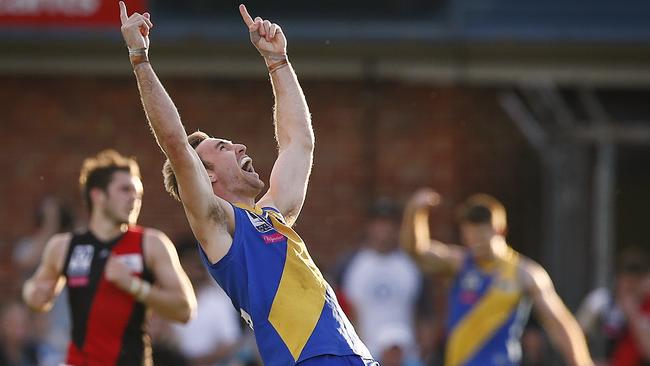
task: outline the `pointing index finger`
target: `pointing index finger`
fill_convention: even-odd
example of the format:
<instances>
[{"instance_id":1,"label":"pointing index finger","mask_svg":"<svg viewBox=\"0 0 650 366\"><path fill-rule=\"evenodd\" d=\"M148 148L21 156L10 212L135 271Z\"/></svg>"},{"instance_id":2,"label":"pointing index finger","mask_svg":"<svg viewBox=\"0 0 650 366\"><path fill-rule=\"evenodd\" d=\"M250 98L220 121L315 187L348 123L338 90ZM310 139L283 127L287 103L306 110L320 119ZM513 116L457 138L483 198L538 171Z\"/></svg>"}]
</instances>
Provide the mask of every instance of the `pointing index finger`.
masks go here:
<instances>
[{"instance_id":1,"label":"pointing index finger","mask_svg":"<svg viewBox=\"0 0 650 366\"><path fill-rule=\"evenodd\" d=\"M128 20L127 9L125 4L124 1L120 1L119 3L120 13L120 17L122 24L123 24Z\"/></svg>"},{"instance_id":2,"label":"pointing index finger","mask_svg":"<svg viewBox=\"0 0 650 366\"><path fill-rule=\"evenodd\" d=\"M252 18L249 14L244 4L240 4L239 8L241 16L242 16L243 20L248 27L252 26L254 23L253 19Z\"/></svg>"}]
</instances>

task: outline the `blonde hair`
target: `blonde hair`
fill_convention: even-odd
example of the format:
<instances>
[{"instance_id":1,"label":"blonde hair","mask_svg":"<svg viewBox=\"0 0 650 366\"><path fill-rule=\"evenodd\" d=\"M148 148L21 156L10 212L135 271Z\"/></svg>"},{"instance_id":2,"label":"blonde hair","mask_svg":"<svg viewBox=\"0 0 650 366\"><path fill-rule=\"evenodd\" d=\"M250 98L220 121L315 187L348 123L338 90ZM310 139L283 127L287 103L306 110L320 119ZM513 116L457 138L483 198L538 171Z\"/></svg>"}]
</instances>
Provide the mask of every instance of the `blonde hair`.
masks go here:
<instances>
[{"instance_id":1,"label":"blonde hair","mask_svg":"<svg viewBox=\"0 0 650 366\"><path fill-rule=\"evenodd\" d=\"M507 229L507 223L506 210L502 203L492 196L482 193L469 196L460 206L457 211L457 221L460 223L466 223L481 224L486 223L490 224L498 233L505 234Z\"/></svg>"}]
</instances>

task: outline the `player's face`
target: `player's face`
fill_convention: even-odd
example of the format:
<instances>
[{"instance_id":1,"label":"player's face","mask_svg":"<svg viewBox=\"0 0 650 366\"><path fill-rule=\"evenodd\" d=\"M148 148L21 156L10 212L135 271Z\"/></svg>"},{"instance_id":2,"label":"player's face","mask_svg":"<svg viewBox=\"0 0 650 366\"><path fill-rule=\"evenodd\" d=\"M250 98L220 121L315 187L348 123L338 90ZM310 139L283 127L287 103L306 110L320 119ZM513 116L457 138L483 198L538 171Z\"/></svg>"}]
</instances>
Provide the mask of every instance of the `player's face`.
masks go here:
<instances>
[{"instance_id":1,"label":"player's face","mask_svg":"<svg viewBox=\"0 0 650 366\"><path fill-rule=\"evenodd\" d=\"M143 190L143 186L141 180L127 172L122 171L118 171L113 174L112 180L109 184L106 190L104 206L104 214L119 224L135 224L139 215Z\"/></svg>"},{"instance_id":2,"label":"player's face","mask_svg":"<svg viewBox=\"0 0 650 366\"><path fill-rule=\"evenodd\" d=\"M208 174L214 176L215 190L217 194L224 192L228 194L241 195L248 197L256 197L265 185L254 170L252 160L246 153L246 146L242 144L234 144L227 140L215 138L209 138L200 143L196 149L197 153L201 159L208 167Z\"/></svg>"},{"instance_id":3,"label":"player's face","mask_svg":"<svg viewBox=\"0 0 650 366\"><path fill-rule=\"evenodd\" d=\"M480 224L468 223L461 223L460 228L461 239L462 243L470 249L478 254L482 253L488 249L492 240L497 233L491 224L485 223Z\"/></svg>"}]
</instances>

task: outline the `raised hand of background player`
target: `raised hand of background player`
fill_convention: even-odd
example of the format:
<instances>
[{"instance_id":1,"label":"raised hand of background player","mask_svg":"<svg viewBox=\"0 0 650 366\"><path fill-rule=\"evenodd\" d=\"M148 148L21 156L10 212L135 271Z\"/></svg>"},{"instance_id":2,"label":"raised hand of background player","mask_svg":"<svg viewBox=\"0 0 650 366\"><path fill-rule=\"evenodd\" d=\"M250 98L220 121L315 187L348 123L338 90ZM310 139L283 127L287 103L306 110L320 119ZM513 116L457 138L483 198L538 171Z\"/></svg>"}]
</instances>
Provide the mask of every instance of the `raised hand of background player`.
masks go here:
<instances>
[{"instance_id":1,"label":"raised hand of background player","mask_svg":"<svg viewBox=\"0 0 650 366\"><path fill-rule=\"evenodd\" d=\"M409 204L417 208L433 207L440 203L440 196L433 189L427 188L421 188L416 191L410 199Z\"/></svg>"},{"instance_id":2,"label":"raised hand of background player","mask_svg":"<svg viewBox=\"0 0 650 366\"><path fill-rule=\"evenodd\" d=\"M238 7L244 22L249 30L251 41L263 57L274 59L284 58L286 54L287 41L279 25L272 23L268 20L264 20L258 16L254 19L250 16L245 6L243 4Z\"/></svg>"},{"instance_id":3,"label":"raised hand of background player","mask_svg":"<svg viewBox=\"0 0 650 366\"><path fill-rule=\"evenodd\" d=\"M136 12L129 16L128 15L126 6L124 1L119 2L121 25L121 31L128 48L132 50L143 48L149 48L149 34L153 24L150 19L150 14L148 13L140 14Z\"/></svg>"}]
</instances>

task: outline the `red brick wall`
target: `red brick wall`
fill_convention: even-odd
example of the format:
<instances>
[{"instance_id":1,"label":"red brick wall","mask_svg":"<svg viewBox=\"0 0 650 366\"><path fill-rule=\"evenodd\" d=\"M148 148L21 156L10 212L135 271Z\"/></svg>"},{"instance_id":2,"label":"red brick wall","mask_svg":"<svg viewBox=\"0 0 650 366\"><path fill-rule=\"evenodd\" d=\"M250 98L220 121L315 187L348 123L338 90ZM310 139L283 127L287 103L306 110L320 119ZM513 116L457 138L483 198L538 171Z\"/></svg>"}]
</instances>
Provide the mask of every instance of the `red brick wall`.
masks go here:
<instances>
[{"instance_id":1,"label":"red brick wall","mask_svg":"<svg viewBox=\"0 0 650 366\"><path fill-rule=\"evenodd\" d=\"M438 87L392 83L373 85L358 82L309 80L303 84L312 113L317 143L314 169L306 203L297 228L308 244L315 259L327 267L343 249L354 245L362 235L363 214L369 199L381 194L403 200L418 186L431 185L444 195L443 207L434 213L434 233L442 239L455 240L452 218L452 207L467 194L476 191L487 191L504 200L511 213L519 239L534 236L537 216L529 203L536 202L536 162L520 136L497 105L494 91L453 87ZM145 188L141 224L160 228L173 238L189 230L181 206L164 193L160 171L163 158L152 138L141 108L134 79L128 78L94 78L72 77L35 78L0 78L0 170L4 173L0 183L0 242L9 243L32 229L33 210L42 195L54 192L81 208L77 185L78 170L84 157L110 147L123 153L136 156L141 166ZM178 106L188 131L199 130L246 144L261 177L267 178L275 156L271 110L272 94L267 80L230 81L190 79L165 79L166 86Z\"/></svg>"}]
</instances>

